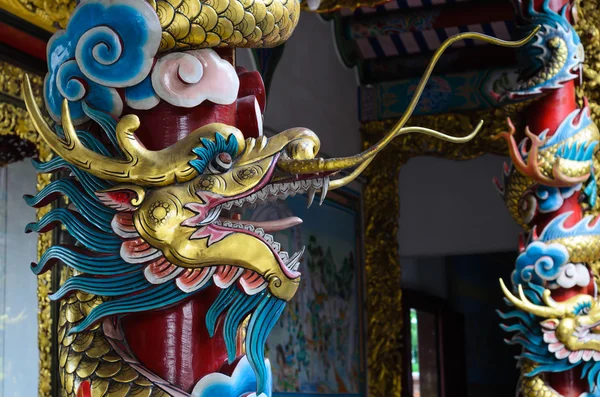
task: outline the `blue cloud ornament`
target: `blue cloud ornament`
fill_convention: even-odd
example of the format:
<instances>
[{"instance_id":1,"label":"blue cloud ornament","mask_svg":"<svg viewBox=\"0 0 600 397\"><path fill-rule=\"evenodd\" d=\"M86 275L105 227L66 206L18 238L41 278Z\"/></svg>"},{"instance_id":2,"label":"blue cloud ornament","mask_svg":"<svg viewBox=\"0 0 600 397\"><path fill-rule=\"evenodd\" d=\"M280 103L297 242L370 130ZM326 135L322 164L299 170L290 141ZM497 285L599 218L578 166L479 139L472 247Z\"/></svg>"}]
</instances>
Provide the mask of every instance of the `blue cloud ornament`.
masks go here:
<instances>
[{"instance_id":1,"label":"blue cloud ornament","mask_svg":"<svg viewBox=\"0 0 600 397\"><path fill-rule=\"evenodd\" d=\"M557 243L553 243L547 244L540 241L534 241L528 245L525 251L518 256L516 263L516 269L512 277L514 285L531 283L535 284L542 285L544 281L554 281L559 277L561 268L569 262L569 253L564 245Z\"/></svg>"},{"instance_id":2,"label":"blue cloud ornament","mask_svg":"<svg viewBox=\"0 0 600 397\"><path fill-rule=\"evenodd\" d=\"M88 115L84 111L81 100L85 100L87 104L95 109L117 117L121 115L123 108L123 104L119 95L115 89L102 86L91 81L83 74L74 60L63 63L56 74L48 74L44 83L44 94L47 111L55 121L61 122L61 108L63 99L66 98L69 102L69 108L72 120L75 125L81 124L89 119Z\"/></svg>"},{"instance_id":3,"label":"blue cloud ornament","mask_svg":"<svg viewBox=\"0 0 600 397\"><path fill-rule=\"evenodd\" d=\"M191 397L212 397L216 396L225 397L239 397L243 396L254 397L271 397L272 381L271 369L269 359L265 360L266 367L268 375L265 386L265 391L257 396L255 392L257 387L257 383L255 373L246 356L242 356L231 376L220 373L213 373L205 376L197 383L192 392Z\"/></svg>"},{"instance_id":4,"label":"blue cloud ornament","mask_svg":"<svg viewBox=\"0 0 600 397\"><path fill-rule=\"evenodd\" d=\"M49 111L54 119L60 122L60 104L65 97L73 103L84 99L91 108L105 111L110 109L111 114L119 117L122 110L122 102L115 88L132 87L144 81L150 72L160 44L161 32L160 23L154 9L146 1L132 0L84 0L76 8L65 30L57 32L49 41L47 53L49 72L46 79L44 97ZM83 113L80 105L71 104L70 109L75 123L80 124L88 119Z\"/></svg>"}]
</instances>

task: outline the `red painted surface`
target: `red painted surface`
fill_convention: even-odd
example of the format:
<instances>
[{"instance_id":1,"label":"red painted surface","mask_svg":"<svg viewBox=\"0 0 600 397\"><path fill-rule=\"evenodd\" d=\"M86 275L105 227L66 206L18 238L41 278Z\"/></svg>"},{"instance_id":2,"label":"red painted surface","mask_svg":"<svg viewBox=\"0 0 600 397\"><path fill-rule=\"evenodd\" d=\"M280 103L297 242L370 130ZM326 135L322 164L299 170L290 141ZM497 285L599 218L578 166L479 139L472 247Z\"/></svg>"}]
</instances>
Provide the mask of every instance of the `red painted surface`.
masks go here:
<instances>
[{"instance_id":1,"label":"red painted surface","mask_svg":"<svg viewBox=\"0 0 600 397\"><path fill-rule=\"evenodd\" d=\"M259 133L259 118L263 118L259 110L257 112L257 101L255 95L250 95L238 100L237 105L237 126L243 133L245 137L257 137L262 133Z\"/></svg>"},{"instance_id":2,"label":"red painted surface","mask_svg":"<svg viewBox=\"0 0 600 397\"><path fill-rule=\"evenodd\" d=\"M79 397L91 397L91 387L90 382L91 381L87 380L83 382L82 382L77 390L76 396Z\"/></svg>"},{"instance_id":3,"label":"red painted surface","mask_svg":"<svg viewBox=\"0 0 600 397\"><path fill-rule=\"evenodd\" d=\"M206 102L194 108L182 108L171 105L165 101L161 101L157 106L149 110L138 110L126 108L123 113L126 114L136 114L140 119L140 127L136 133L139 138L146 147L151 150L159 150L171 146L198 128L210 123L218 122L230 125L236 125L236 104L226 105L220 105Z\"/></svg>"},{"instance_id":4,"label":"red painted surface","mask_svg":"<svg viewBox=\"0 0 600 397\"><path fill-rule=\"evenodd\" d=\"M217 372L227 359L225 344L222 334L221 324L219 324L214 337L210 338L205 323L205 315L219 293L220 289L213 286L202 291L191 295L191 299L167 309L156 311L130 315L123 318L122 324L127 343L138 360L151 371L162 378L184 390L190 392L198 380L208 373Z\"/></svg>"},{"instance_id":5,"label":"red painted surface","mask_svg":"<svg viewBox=\"0 0 600 397\"><path fill-rule=\"evenodd\" d=\"M266 105L266 93L264 84L260 73L256 71L248 72L243 68L235 68L238 69L240 83L240 87L238 95L238 98L241 98L252 95L255 96L259 104L261 111L264 113Z\"/></svg>"},{"instance_id":6,"label":"red painted surface","mask_svg":"<svg viewBox=\"0 0 600 397\"><path fill-rule=\"evenodd\" d=\"M3 22L0 22L0 42L9 46L15 49L39 59L45 62L46 60L46 42L36 37L26 33Z\"/></svg>"},{"instance_id":7,"label":"red painted surface","mask_svg":"<svg viewBox=\"0 0 600 397\"><path fill-rule=\"evenodd\" d=\"M577 367L574 369L569 371L553 373L547 373L547 379L550 385L563 397L580 397L583 393L587 393L587 381L583 382L581 379L581 370Z\"/></svg>"},{"instance_id":8,"label":"red painted surface","mask_svg":"<svg viewBox=\"0 0 600 397\"><path fill-rule=\"evenodd\" d=\"M132 352L141 363L158 376L186 391L191 392L195 384L206 374L219 371L230 373L233 367L226 364L227 354L220 323L213 337L209 336L205 323L206 314L220 291L218 287L211 287L200 292L192 294L189 300L164 310L134 314L124 317L122 321L122 325L126 340ZM257 136L255 99L264 110L266 101L264 85L259 74L239 69L240 81L239 99L231 105L219 105L207 102L193 108L178 108L163 101L153 109L146 111L135 110L128 108L124 110L124 114L132 113L138 115L141 123L137 135L145 146L152 150L159 150L172 145L199 127L215 122L236 126L248 136ZM232 50L217 50L223 58L233 62ZM243 346L239 341L238 348Z\"/></svg>"},{"instance_id":9,"label":"red painted surface","mask_svg":"<svg viewBox=\"0 0 600 397\"><path fill-rule=\"evenodd\" d=\"M527 124L532 132L537 135L546 129L550 129L548 136L552 135L560 124L571 112L577 108L575 92L575 81L566 82L563 88L552 91L542 98L536 101L527 108L526 117Z\"/></svg>"},{"instance_id":10,"label":"red painted surface","mask_svg":"<svg viewBox=\"0 0 600 397\"><path fill-rule=\"evenodd\" d=\"M569 3L569 0L550 0L549 3L549 8L555 11L560 11L564 6L565 5ZM544 1L545 0L533 0L534 2L534 6L536 10L540 10ZM529 4L528 0L527 2L526 0L525 4ZM570 15L568 15L569 17L569 22L570 20Z\"/></svg>"},{"instance_id":11,"label":"red painted surface","mask_svg":"<svg viewBox=\"0 0 600 397\"><path fill-rule=\"evenodd\" d=\"M442 8L438 16L433 18L432 25L432 29L460 26L465 26L471 24L478 24L499 21L510 21L514 20L514 9L509 1L497 2L493 3L489 2L475 3L462 3L451 4Z\"/></svg>"},{"instance_id":12,"label":"red painted surface","mask_svg":"<svg viewBox=\"0 0 600 397\"><path fill-rule=\"evenodd\" d=\"M587 287L576 287L568 289L562 288L557 289L552 291L552 298L559 302L565 301L577 295L586 294L593 295L595 287L594 284L595 282L592 276L590 283Z\"/></svg>"},{"instance_id":13,"label":"red painted surface","mask_svg":"<svg viewBox=\"0 0 600 397\"><path fill-rule=\"evenodd\" d=\"M262 78L258 72L248 72L242 68L238 68L238 74L240 81L240 87L238 93L238 100L231 105L220 105L210 102L205 102L193 108L176 107L162 100L157 106L149 110L138 110L126 107L122 114L136 114L140 119L140 126L136 133L138 137L149 150L161 150L174 144L198 128L211 123L221 123L238 127L247 137L258 137L258 125L254 108L254 97L257 101L263 113L266 105L266 92ZM225 59L231 62L233 59L232 50L220 49L218 53Z\"/></svg>"},{"instance_id":14,"label":"red painted surface","mask_svg":"<svg viewBox=\"0 0 600 397\"><path fill-rule=\"evenodd\" d=\"M570 227L576 224L583 216L582 208L579 202L581 193L577 192L565 200L563 205L558 211L550 213L538 213L529 224L531 227L535 226L538 234L542 232L548 223L559 215L566 212L572 211L573 213L565 222L565 226Z\"/></svg>"},{"instance_id":15,"label":"red painted surface","mask_svg":"<svg viewBox=\"0 0 600 397\"><path fill-rule=\"evenodd\" d=\"M563 88L553 91L528 107L526 113L526 122L534 134L538 134L547 129L551 130L548 135L552 135L567 115L577 108L575 92L575 80L565 84ZM580 366L568 371L546 374L546 380L551 387L564 397L577 397L589 391L587 380L582 380ZM538 233L553 218L564 212L574 211L566 223L567 226L572 225L582 218L582 212L578 202L579 193L566 200L564 205L556 213L545 215L538 215L534 221L538 226ZM552 297L558 301L564 301L578 294L594 294L594 281L592 277L590 284L586 287L581 287L566 289L562 288L552 291ZM569 1L565 0L551 0L549 5L552 10L559 11ZM533 0L535 7L539 10L544 0Z\"/></svg>"}]
</instances>

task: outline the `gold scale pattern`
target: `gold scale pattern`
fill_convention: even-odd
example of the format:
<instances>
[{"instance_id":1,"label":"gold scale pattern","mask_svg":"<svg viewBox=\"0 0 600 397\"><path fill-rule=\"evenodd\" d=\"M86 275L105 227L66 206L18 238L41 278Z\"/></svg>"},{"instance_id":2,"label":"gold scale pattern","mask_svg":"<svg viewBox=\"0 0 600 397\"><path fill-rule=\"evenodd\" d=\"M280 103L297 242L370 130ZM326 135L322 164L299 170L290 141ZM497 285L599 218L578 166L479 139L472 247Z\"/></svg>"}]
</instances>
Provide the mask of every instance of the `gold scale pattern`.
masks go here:
<instances>
[{"instance_id":1,"label":"gold scale pattern","mask_svg":"<svg viewBox=\"0 0 600 397\"><path fill-rule=\"evenodd\" d=\"M550 387L546 385L542 377L542 376L527 377L526 379L522 374L519 382L521 385L521 392L524 397L563 397ZM522 373L529 373L535 368L535 364L527 360L523 361Z\"/></svg>"},{"instance_id":2,"label":"gold scale pattern","mask_svg":"<svg viewBox=\"0 0 600 397\"><path fill-rule=\"evenodd\" d=\"M157 11L163 32L160 48L161 52L177 49L184 49L218 47L242 47L249 48L272 47L279 45L289 38L297 24L300 14L300 2L295 0L147 0ZM76 4L76 0L2 0L0 8L42 28L52 32L59 28L64 28Z\"/></svg>"},{"instance_id":3,"label":"gold scale pattern","mask_svg":"<svg viewBox=\"0 0 600 397\"><path fill-rule=\"evenodd\" d=\"M149 0L156 10L163 30L160 51L165 51L182 48L235 47L255 48L260 47L273 47L281 44L289 38L298 22L300 14L299 0Z\"/></svg>"},{"instance_id":4,"label":"gold scale pattern","mask_svg":"<svg viewBox=\"0 0 600 397\"><path fill-rule=\"evenodd\" d=\"M82 293L76 293L62 304L59 312L58 325L58 359L60 379L62 387L62 395L68 397L75 397L80 384L87 379L91 382L91 397L101 397L105 396L116 397L164 397L168 395L141 375L126 363L122 359L113 349L105 337L99 324L84 332L68 335L70 329L88 315L92 309L103 302L102 298L93 295ZM70 275L63 273L62 277L66 279Z\"/></svg>"}]
</instances>

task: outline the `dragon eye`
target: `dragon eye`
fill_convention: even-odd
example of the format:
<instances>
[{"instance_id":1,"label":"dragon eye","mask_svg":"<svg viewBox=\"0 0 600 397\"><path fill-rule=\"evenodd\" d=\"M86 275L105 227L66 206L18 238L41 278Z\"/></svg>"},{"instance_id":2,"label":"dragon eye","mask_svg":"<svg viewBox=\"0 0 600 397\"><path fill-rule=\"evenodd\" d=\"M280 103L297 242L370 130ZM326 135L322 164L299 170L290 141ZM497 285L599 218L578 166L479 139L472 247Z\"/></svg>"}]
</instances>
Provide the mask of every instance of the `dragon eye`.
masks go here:
<instances>
[{"instance_id":1,"label":"dragon eye","mask_svg":"<svg viewBox=\"0 0 600 397\"><path fill-rule=\"evenodd\" d=\"M216 155L210 162L207 168L207 173L212 174L221 174L227 172L232 166L233 161L230 154L226 152L223 152Z\"/></svg>"},{"instance_id":2,"label":"dragon eye","mask_svg":"<svg viewBox=\"0 0 600 397\"><path fill-rule=\"evenodd\" d=\"M587 302L582 302L580 303L574 308L573 313L576 315L588 315L590 312L592 304L590 301L585 301Z\"/></svg>"}]
</instances>

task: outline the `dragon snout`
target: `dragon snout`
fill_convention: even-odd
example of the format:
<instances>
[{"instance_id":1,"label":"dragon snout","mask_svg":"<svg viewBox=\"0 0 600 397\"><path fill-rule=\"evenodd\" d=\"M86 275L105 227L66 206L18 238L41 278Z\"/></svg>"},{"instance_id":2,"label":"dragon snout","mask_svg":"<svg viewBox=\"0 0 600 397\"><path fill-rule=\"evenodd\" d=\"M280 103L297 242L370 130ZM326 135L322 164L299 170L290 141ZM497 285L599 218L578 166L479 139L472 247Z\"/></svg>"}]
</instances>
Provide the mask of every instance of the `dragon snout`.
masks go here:
<instances>
[{"instance_id":1,"label":"dragon snout","mask_svg":"<svg viewBox=\"0 0 600 397\"><path fill-rule=\"evenodd\" d=\"M290 142L285 149L285 153L289 159L296 160L306 160L315 158L320 149L320 140L314 132L307 130L304 130L301 137Z\"/></svg>"}]
</instances>

